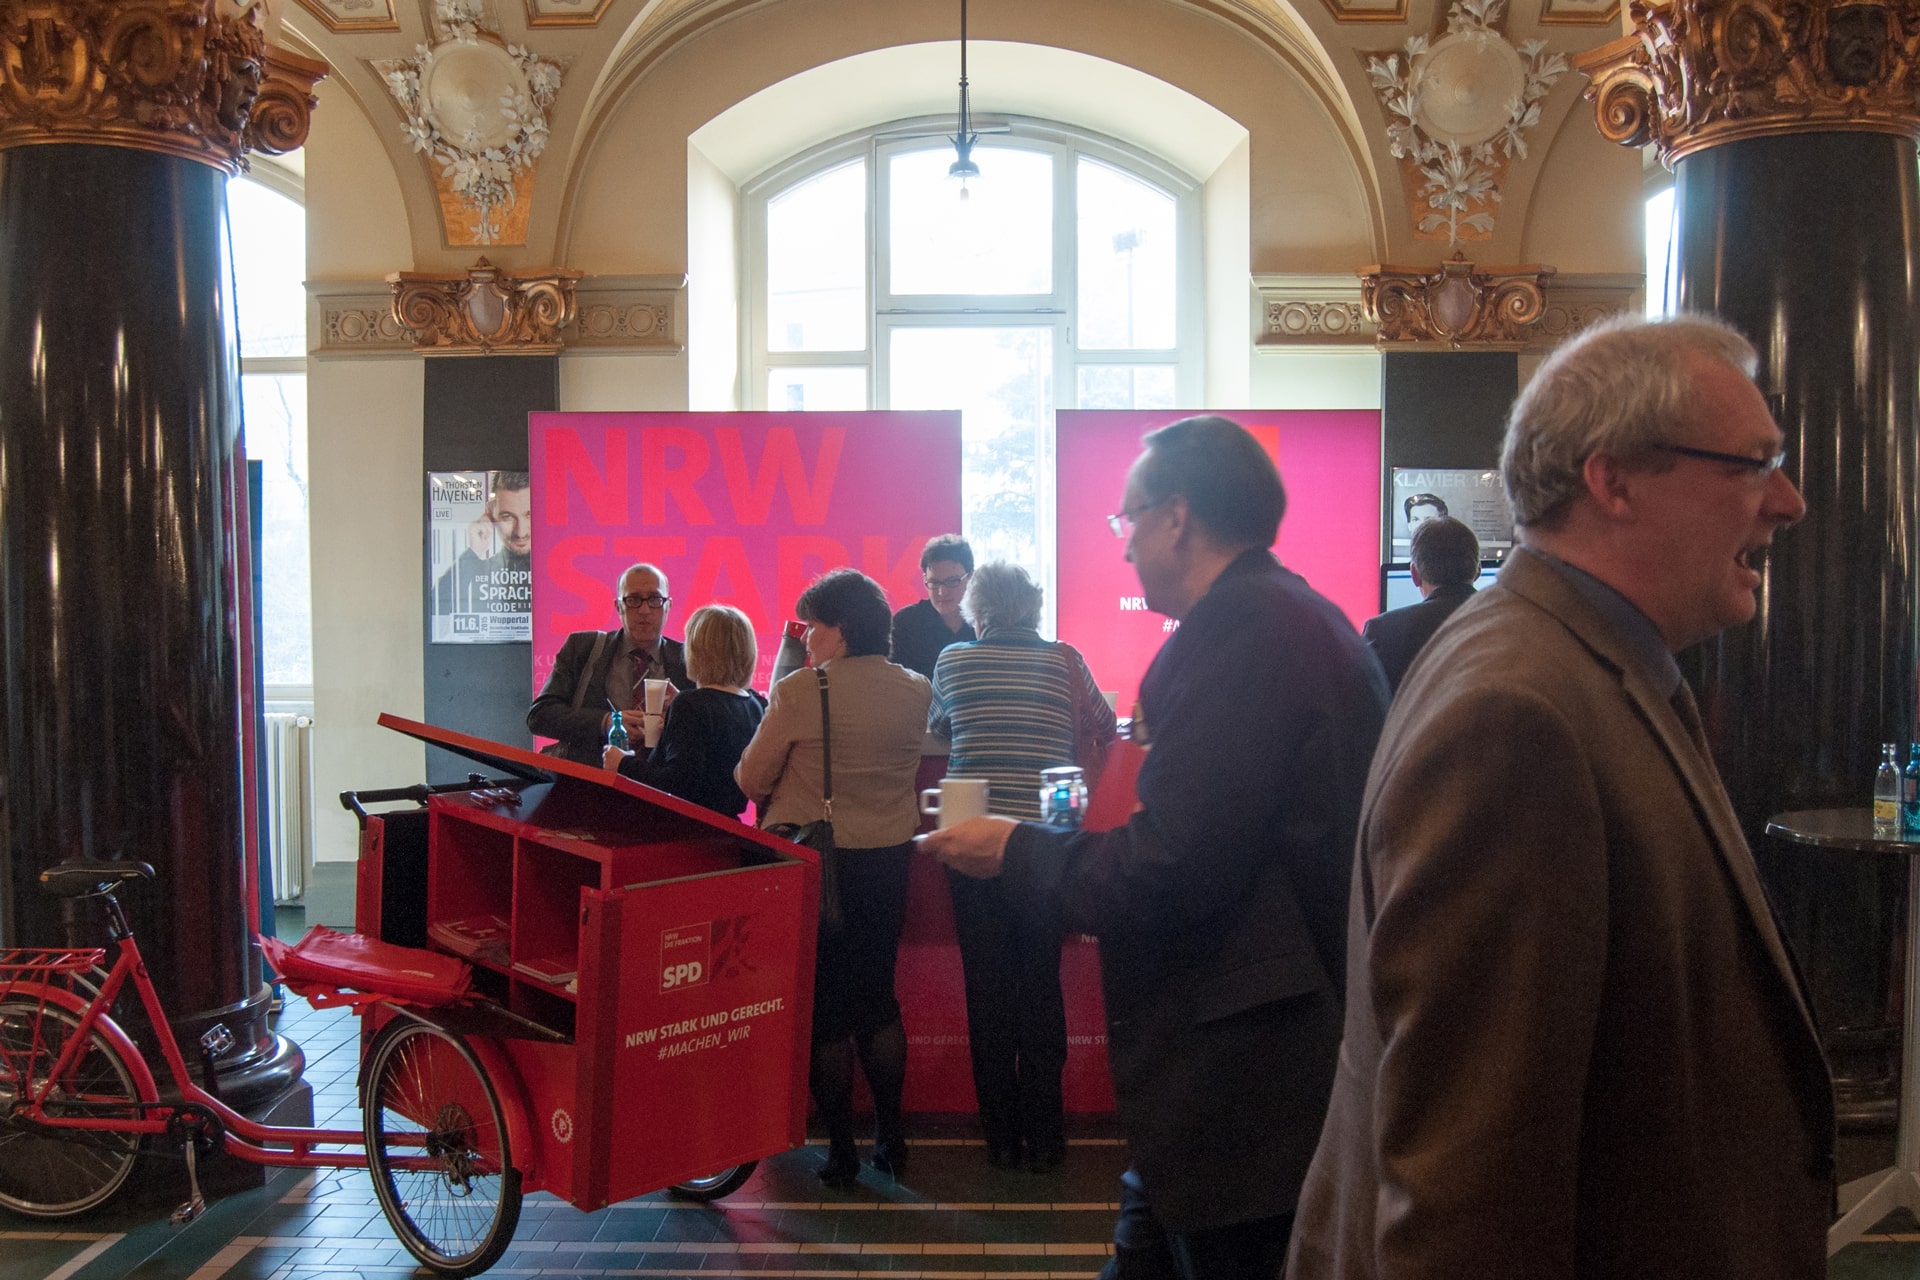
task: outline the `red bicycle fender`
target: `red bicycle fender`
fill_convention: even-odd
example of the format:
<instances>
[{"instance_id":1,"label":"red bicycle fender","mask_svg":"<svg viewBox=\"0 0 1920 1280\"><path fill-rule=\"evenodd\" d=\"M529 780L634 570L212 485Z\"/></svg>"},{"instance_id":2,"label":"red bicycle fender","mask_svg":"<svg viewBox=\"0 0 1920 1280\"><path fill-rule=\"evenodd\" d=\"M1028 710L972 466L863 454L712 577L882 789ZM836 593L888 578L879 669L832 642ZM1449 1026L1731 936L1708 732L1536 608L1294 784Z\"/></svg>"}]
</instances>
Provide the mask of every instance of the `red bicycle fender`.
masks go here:
<instances>
[{"instance_id":1,"label":"red bicycle fender","mask_svg":"<svg viewBox=\"0 0 1920 1280\"><path fill-rule=\"evenodd\" d=\"M141 1102L158 1101L156 1082L144 1055L125 1031L106 1014L101 1014L92 1025L121 1056L133 1077L134 1086ZM31 982L16 982L8 985L5 994L8 1000L17 998L56 1004L70 1012L78 1019L85 1015L89 1002L64 989Z\"/></svg>"},{"instance_id":2,"label":"red bicycle fender","mask_svg":"<svg viewBox=\"0 0 1920 1280\"><path fill-rule=\"evenodd\" d=\"M537 1150L528 1121L530 1106L517 1071L509 1058L493 1041L477 1036L463 1037L481 1063L499 1096L512 1150L516 1157L515 1165L526 1181L538 1187L538 1170L531 1165Z\"/></svg>"}]
</instances>

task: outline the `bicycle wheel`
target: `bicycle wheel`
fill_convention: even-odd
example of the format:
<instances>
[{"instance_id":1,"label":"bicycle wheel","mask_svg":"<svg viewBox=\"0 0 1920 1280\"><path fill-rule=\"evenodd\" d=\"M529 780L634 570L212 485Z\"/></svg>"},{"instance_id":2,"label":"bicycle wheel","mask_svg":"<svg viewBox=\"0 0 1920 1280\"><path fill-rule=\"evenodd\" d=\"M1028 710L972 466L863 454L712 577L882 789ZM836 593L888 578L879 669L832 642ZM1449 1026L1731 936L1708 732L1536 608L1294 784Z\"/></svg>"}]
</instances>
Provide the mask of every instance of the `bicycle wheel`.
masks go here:
<instances>
[{"instance_id":1,"label":"bicycle wheel","mask_svg":"<svg viewBox=\"0 0 1920 1280\"><path fill-rule=\"evenodd\" d=\"M757 1167L757 1161L749 1161L702 1177L690 1179L667 1188L669 1195L676 1198L700 1202L710 1202L726 1196L743 1186Z\"/></svg>"},{"instance_id":2,"label":"bicycle wheel","mask_svg":"<svg viewBox=\"0 0 1920 1280\"><path fill-rule=\"evenodd\" d=\"M513 1164L499 1098L479 1061L462 1039L435 1027L402 1018L391 1023L374 1044L366 1073L362 1103L370 1172L381 1205L401 1243L426 1266L450 1277L472 1276L497 1262L513 1237L521 1206L521 1176Z\"/></svg>"},{"instance_id":3,"label":"bicycle wheel","mask_svg":"<svg viewBox=\"0 0 1920 1280\"><path fill-rule=\"evenodd\" d=\"M0 1001L0 1205L24 1215L53 1218L79 1214L108 1200L132 1172L141 1143L139 1134L102 1131L50 1130L11 1118L12 1108L27 1090L42 1090L56 1061L78 1030L79 1018L67 1010L31 999ZM42 1109L49 1118L83 1113L95 1117L135 1118L139 1115L132 1074L114 1046L96 1030L90 1033L87 1045L46 1096Z\"/></svg>"}]
</instances>

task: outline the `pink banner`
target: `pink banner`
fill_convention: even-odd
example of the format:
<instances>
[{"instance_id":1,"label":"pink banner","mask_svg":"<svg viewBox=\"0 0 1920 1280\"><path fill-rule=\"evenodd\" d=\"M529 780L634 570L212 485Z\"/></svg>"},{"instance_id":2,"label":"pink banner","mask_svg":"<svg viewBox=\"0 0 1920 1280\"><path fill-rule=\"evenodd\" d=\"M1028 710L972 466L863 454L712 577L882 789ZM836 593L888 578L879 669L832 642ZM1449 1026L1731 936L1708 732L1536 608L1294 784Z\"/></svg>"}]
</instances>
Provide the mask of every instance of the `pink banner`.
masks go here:
<instances>
[{"instance_id":1,"label":"pink banner","mask_svg":"<svg viewBox=\"0 0 1920 1280\"><path fill-rule=\"evenodd\" d=\"M1080 649L1103 690L1118 691L1118 710L1127 715L1148 664L1174 626L1171 621L1147 610L1135 575L1104 517L1119 510L1128 470L1141 451L1142 435L1194 411L1061 411L1057 415L1057 564L1059 637ZM1380 416L1377 411L1245 410L1225 414L1254 432L1277 463L1288 493L1288 508L1274 549L1283 562L1341 607L1356 626L1379 611Z\"/></svg>"},{"instance_id":2,"label":"pink banner","mask_svg":"<svg viewBox=\"0 0 1920 1280\"><path fill-rule=\"evenodd\" d=\"M826 569L852 565L881 583L896 610L924 596L918 558L928 538L960 529L960 414L954 412L780 413L552 413L530 414L530 467L534 499L533 683L541 688L568 633L618 626L613 604L617 576L633 562L653 562L666 573L673 602L665 633L678 638L680 621L704 603L737 605L752 619L761 649L757 687L766 688L782 625L807 583Z\"/></svg>"}]
</instances>

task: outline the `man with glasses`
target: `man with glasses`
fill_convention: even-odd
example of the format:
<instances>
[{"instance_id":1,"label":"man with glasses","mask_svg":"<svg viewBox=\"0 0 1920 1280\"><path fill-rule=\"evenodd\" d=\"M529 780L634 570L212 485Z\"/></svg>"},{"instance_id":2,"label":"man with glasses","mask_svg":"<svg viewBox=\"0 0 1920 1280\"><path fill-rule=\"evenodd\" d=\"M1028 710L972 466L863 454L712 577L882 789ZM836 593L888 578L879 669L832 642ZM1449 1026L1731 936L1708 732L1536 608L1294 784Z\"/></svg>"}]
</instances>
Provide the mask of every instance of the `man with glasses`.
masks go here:
<instances>
[{"instance_id":1,"label":"man with glasses","mask_svg":"<svg viewBox=\"0 0 1920 1280\"><path fill-rule=\"evenodd\" d=\"M611 718L610 707L626 712L643 705L643 682L648 679L667 679L677 691L692 688L681 643L662 634L671 601L667 579L655 565L635 564L622 574L614 603L623 626L610 632L575 632L563 643L547 681L527 712L527 725L534 734L557 739L549 753L599 768Z\"/></svg>"},{"instance_id":2,"label":"man with glasses","mask_svg":"<svg viewBox=\"0 0 1920 1280\"><path fill-rule=\"evenodd\" d=\"M974 629L961 615L961 602L974 567L974 557L969 542L955 533L929 539L919 559L928 597L893 614L890 660L930 679L940 651L951 644L978 639Z\"/></svg>"},{"instance_id":3,"label":"man with glasses","mask_svg":"<svg viewBox=\"0 0 1920 1280\"><path fill-rule=\"evenodd\" d=\"M1497 582L1456 611L1402 684L1368 783L1357 850L1344 1041L1329 1116L1301 1202L1288 1274L1298 1280L1609 1275L1644 1280L1819 1280L1833 1200L1833 1103L1815 1026L1674 654L1753 618L1770 540L1807 509L1783 467L1783 438L1752 379L1757 355L1743 336L1707 317L1621 320L1589 329L1549 356L1511 410L1502 476L1522 537Z\"/></svg>"},{"instance_id":4,"label":"man with glasses","mask_svg":"<svg viewBox=\"0 0 1920 1280\"><path fill-rule=\"evenodd\" d=\"M1057 926L1098 936L1113 1083L1133 1166L1124 1175L1109 1280L1230 1280L1279 1276L1299 1188L1321 1127L1340 1033L1347 897L1359 800L1388 697L1380 668L1341 611L1271 555L1287 499L1271 458L1251 434L1224 418L1199 416L1148 433L1111 524L1136 570L1148 608L1180 621L1140 681L1141 712L1152 746L1137 778L1139 807L1121 828L1096 834L982 817L924 837L925 847L964 875L1004 877L1006 895Z\"/></svg>"}]
</instances>

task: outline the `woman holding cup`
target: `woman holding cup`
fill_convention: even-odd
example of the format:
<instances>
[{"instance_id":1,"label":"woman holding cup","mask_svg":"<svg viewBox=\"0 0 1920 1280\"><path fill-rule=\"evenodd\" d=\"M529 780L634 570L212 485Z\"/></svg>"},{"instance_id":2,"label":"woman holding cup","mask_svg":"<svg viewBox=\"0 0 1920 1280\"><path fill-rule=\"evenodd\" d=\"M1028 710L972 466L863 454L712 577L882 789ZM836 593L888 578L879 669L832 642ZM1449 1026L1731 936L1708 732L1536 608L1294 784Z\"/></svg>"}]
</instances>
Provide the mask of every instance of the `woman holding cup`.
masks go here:
<instances>
[{"instance_id":1,"label":"woman holding cup","mask_svg":"<svg viewBox=\"0 0 1920 1280\"><path fill-rule=\"evenodd\" d=\"M735 766L761 721L766 701L749 687L757 661L757 647L749 620L740 610L727 605L709 605L696 610L688 621L685 644L686 668L696 687L666 700L667 681L646 680L646 739L650 749L638 754L608 745L603 755L603 767L736 819L745 810L747 799L732 777ZM664 725L652 707L665 705Z\"/></svg>"},{"instance_id":2,"label":"woman holding cup","mask_svg":"<svg viewBox=\"0 0 1920 1280\"><path fill-rule=\"evenodd\" d=\"M856 1057L874 1098L876 1119L873 1165L897 1177L908 1160L901 1115L907 1043L893 984L897 951L905 912L912 837L917 822L914 789L931 695L926 679L887 660L891 614L880 585L857 571L840 568L815 579L797 601L810 668L791 673L774 686L766 715L734 774L745 794L756 799L761 826L818 822L825 814L826 753L830 758L840 927L822 928L817 944L809 1084L829 1137L829 1156L818 1177L837 1190L853 1186L860 1169L852 1125L852 1084ZM830 721L830 743L823 749L823 692L819 673L825 674L824 710Z\"/></svg>"},{"instance_id":3,"label":"woman holding cup","mask_svg":"<svg viewBox=\"0 0 1920 1280\"><path fill-rule=\"evenodd\" d=\"M942 828L984 811L1015 819L1041 820L1041 770L1076 763L1092 788L1115 731L1116 719L1080 654L1067 644L1042 640L1037 629L1044 595L1022 567L994 562L976 569L962 605L981 638L943 649L935 666L928 729L953 744L947 774L938 797ZM1065 1009L1060 982L1060 928L1029 919L1007 896L1001 879L973 879L948 870L955 924L962 959L975 1090L991 1165L1048 1172L1060 1165L1065 1153L1062 1078L1066 1057Z\"/></svg>"}]
</instances>

